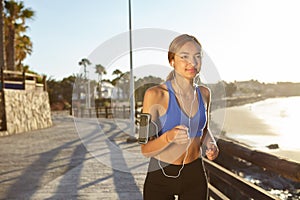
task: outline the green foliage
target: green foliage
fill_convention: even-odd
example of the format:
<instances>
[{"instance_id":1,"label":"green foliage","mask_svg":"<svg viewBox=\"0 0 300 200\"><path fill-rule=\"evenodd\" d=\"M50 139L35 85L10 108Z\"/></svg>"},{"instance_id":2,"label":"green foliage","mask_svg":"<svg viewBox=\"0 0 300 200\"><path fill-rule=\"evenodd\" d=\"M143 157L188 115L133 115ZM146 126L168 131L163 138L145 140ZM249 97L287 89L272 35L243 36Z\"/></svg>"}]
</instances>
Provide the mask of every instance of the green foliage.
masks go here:
<instances>
[{"instance_id":1,"label":"green foliage","mask_svg":"<svg viewBox=\"0 0 300 200\"><path fill-rule=\"evenodd\" d=\"M101 64L97 64L96 66L95 64L95 69L97 70L94 72L100 75L106 74L107 73L105 69Z\"/></svg>"},{"instance_id":2,"label":"green foliage","mask_svg":"<svg viewBox=\"0 0 300 200\"><path fill-rule=\"evenodd\" d=\"M72 75L60 81L56 81L56 80L51 78L51 77L47 79L47 85L50 102L50 104L53 104L59 102L64 102L65 108L66 109L70 108L71 103L72 101L73 85L75 81L76 77L73 75Z\"/></svg>"},{"instance_id":3,"label":"green foliage","mask_svg":"<svg viewBox=\"0 0 300 200\"><path fill-rule=\"evenodd\" d=\"M5 54L7 64L6 68L10 70L16 70L14 69L22 70L23 66L22 67L22 62L26 57L32 53L32 43L29 37L25 33L29 27L26 25L26 21L34 17L35 13L32 9L26 8L23 1L15 1L11 0L9 1L4 1L4 21L5 27L4 32L5 38L4 36Z\"/></svg>"},{"instance_id":4,"label":"green foliage","mask_svg":"<svg viewBox=\"0 0 300 200\"><path fill-rule=\"evenodd\" d=\"M43 77L42 76L38 76L36 82L39 83L43 83Z\"/></svg>"},{"instance_id":5,"label":"green foliage","mask_svg":"<svg viewBox=\"0 0 300 200\"><path fill-rule=\"evenodd\" d=\"M206 85L211 89L213 101L217 101L227 97L233 100L236 99L251 97L264 97L283 96L300 95L300 83L281 82L276 84L269 84L261 83L256 80L248 80L250 81L230 82L221 81L217 83ZM75 92L77 92L77 99L80 99L80 93L84 92L82 86L85 82L85 78L83 74L78 74L67 77L60 81L56 81L50 77L47 81L48 90L51 104L64 101L65 108L69 108L72 102L73 87ZM114 80L103 79L102 82L106 81L111 83L118 89L120 89L117 94L120 95L119 98L124 97L122 98L129 99L130 72L121 72L120 70L116 70L111 74L115 76ZM162 83L164 80L158 77L146 76L135 81L135 101L140 104L143 100L145 91L149 88ZM106 99L101 97L95 100L95 103L100 106L109 106L111 99ZM91 80L90 83L91 91L99 86L98 82Z\"/></svg>"}]
</instances>

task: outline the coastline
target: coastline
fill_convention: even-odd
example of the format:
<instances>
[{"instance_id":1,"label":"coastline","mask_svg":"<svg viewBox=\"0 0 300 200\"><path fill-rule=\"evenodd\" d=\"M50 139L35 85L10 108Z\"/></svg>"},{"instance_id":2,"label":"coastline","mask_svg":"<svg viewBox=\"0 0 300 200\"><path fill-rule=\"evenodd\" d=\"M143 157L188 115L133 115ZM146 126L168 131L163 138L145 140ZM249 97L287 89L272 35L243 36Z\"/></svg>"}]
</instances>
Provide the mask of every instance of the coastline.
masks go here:
<instances>
[{"instance_id":1,"label":"coastline","mask_svg":"<svg viewBox=\"0 0 300 200\"><path fill-rule=\"evenodd\" d=\"M282 158L300 163L300 150L286 149L281 147L279 134L269 125L265 123L262 119L258 117L256 113L251 109L251 104L255 102L248 103L236 106L232 106L220 109L213 110L211 113L212 126L218 126L211 128L222 130L221 137L224 137L246 145L250 147ZM269 145L278 145L278 148L268 148Z\"/></svg>"},{"instance_id":2,"label":"coastline","mask_svg":"<svg viewBox=\"0 0 300 200\"><path fill-rule=\"evenodd\" d=\"M211 113L211 128L214 134L222 141L222 139L226 139L233 142L233 143L243 145L252 152L246 155L255 155L256 160L260 163L266 163L273 156L277 157L276 163L273 163L276 170L272 171L271 169L262 168L255 164L250 164L246 162L241 162L239 159L235 160L223 160L222 164L226 165L226 167L241 177L255 184L281 199L299 199L299 194L300 182L291 179L284 176L284 170L293 169L290 165L283 165L286 161L292 163L296 163L300 164L300 151L297 146L295 149L287 147L286 140L281 136L286 135L272 127L273 126L266 123L268 122L257 113L256 114L255 103L264 103L263 100L275 99L273 98L270 98L259 101L240 103L235 106L230 106L220 109L213 110ZM271 155L268 157L259 159L257 152L261 152ZM225 147L223 146L224 150L230 158L234 158L233 153L228 154L228 150L231 146ZM238 149L236 152L240 152Z\"/></svg>"}]
</instances>

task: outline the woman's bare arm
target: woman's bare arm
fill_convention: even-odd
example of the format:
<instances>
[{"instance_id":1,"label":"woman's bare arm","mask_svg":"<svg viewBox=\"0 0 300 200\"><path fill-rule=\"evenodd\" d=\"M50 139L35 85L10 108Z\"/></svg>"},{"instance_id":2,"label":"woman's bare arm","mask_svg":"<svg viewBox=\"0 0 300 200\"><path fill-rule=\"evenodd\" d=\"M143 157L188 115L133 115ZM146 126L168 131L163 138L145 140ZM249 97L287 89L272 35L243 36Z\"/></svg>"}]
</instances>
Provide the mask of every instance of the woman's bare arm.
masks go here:
<instances>
[{"instance_id":1,"label":"woman's bare arm","mask_svg":"<svg viewBox=\"0 0 300 200\"><path fill-rule=\"evenodd\" d=\"M205 152L208 159L213 160L218 156L219 150L217 146L217 144L209 128L209 116L210 110L211 94L210 90L207 88L202 86L202 93L205 99L206 103L207 122L205 127L203 131L203 135L201 139L201 143L205 145L207 148L206 152Z\"/></svg>"},{"instance_id":2,"label":"woman's bare arm","mask_svg":"<svg viewBox=\"0 0 300 200\"><path fill-rule=\"evenodd\" d=\"M148 157L152 157L157 155L166 148L173 143L182 144L186 143L187 139L186 128L187 127L179 125L177 126L176 126L172 129L164 133L160 136L148 141L148 143L144 144L141 145L141 150L144 156ZM149 113L154 121L157 121L159 116L159 108L160 110L167 101L168 103L168 98L165 97L166 94L165 89L160 86L156 86L147 90L144 97L143 108L143 113Z\"/></svg>"}]
</instances>

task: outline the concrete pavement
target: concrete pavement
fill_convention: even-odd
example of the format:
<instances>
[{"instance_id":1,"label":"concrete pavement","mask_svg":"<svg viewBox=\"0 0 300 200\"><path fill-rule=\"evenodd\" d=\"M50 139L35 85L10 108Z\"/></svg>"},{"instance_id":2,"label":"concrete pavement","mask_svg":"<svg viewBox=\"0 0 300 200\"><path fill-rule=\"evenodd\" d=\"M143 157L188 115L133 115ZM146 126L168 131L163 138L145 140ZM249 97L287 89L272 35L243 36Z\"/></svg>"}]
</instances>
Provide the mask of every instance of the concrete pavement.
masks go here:
<instances>
[{"instance_id":1,"label":"concrete pavement","mask_svg":"<svg viewBox=\"0 0 300 200\"><path fill-rule=\"evenodd\" d=\"M128 122L123 120L101 119L75 119L69 116L57 115L53 117L53 127L45 129L33 131L6 137L0 137L0 199L88 199L115 200L119 199L130 200L138 200L142 199L142 190L147 168L147 159L141 156L138 143L126 143L127 135L122 131L129 129Z\"/></svg>"}]
</instances>

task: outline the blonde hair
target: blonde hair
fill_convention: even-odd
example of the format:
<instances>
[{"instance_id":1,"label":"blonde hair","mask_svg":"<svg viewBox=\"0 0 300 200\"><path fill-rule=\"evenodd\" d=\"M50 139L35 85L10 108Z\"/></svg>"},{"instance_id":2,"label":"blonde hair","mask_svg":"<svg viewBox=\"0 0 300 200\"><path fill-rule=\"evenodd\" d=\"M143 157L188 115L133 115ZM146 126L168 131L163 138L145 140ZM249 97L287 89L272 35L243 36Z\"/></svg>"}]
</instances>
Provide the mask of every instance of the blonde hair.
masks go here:
<instances>
[{"instance_id":1,"label":"blonde hair","mask_svg":"<svg viewBox=\"0 0 300 200\"><path fill-rule=\"evenodd\" d=\"M202 58L202 46L201 44L194 36L186 34L183 34L178 36L170 43L168 54L168 59L169 63L171 63L175 56L176 52L186 43L191 41L196 42L200 47L201 51L200 53ZM168 75L166 79L167 80L172 80L174 77L174 70L172 70Z\"/></svg>"}]
</instances>

